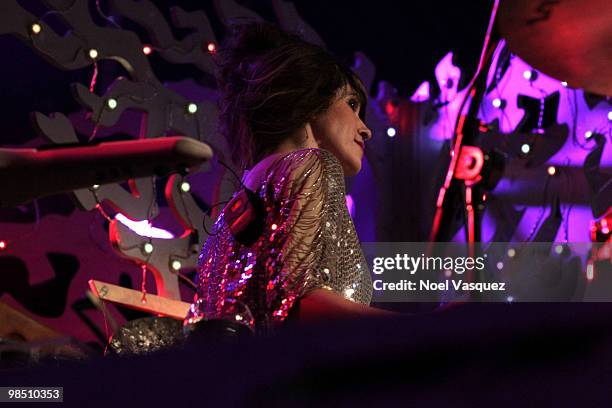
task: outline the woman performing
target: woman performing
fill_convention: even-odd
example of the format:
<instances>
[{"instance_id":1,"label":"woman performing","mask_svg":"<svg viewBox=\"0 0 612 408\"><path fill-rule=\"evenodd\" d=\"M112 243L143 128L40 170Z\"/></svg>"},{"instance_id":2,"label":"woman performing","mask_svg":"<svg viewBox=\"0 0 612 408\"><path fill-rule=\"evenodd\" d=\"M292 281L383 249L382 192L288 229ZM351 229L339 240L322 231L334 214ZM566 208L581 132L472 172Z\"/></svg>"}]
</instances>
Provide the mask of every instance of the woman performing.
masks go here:
<instances>
[{"instance_id":1,"label":"woman performing","mask_svg":"<svg viewBox=\"0 0 612 408\"><path fill-rule=\"evenodd\" d=\"M197 322L223 319L244 324L257 333L270 331L286 320L311 321L325 318L376 315L389 313L368 306L372 295L371 277L346 205L344 176L353 176L360 171L366 142L371 138L371 132L364 123L366 93L360 80L349 68L338 62L325 50L271 25L254 23L235 27L228 44L218 52L218 83L221 94L219 131L226 137L232 150L232 158L244 171L242 187L222 211L200 253L197 294L184 324L189 327Z\"/></svg>"}]
</instances>

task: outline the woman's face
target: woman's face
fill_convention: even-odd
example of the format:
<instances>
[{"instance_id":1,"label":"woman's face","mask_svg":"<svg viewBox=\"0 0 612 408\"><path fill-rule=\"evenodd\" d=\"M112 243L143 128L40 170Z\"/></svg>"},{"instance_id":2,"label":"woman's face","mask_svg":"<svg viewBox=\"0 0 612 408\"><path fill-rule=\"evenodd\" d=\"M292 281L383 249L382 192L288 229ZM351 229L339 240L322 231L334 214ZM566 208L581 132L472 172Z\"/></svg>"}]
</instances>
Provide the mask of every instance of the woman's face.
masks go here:
<instances>
[{"instance_id":1,"label":"woman's face","mask_svg":"<svg viewBox=\"0 0 612 408\"><path fill-rule=\"evenodd\" d=\"M364 154L365 142L371 138L371 132L359 117L360 103L356 92L350 87L339 92L339 97L335 100L327 111L319 115L310 122L313 136L319 147L328 150L337 157L342 166L345 176L354 176L361 170L361 163Z\"/></svg>"}]
</instances>

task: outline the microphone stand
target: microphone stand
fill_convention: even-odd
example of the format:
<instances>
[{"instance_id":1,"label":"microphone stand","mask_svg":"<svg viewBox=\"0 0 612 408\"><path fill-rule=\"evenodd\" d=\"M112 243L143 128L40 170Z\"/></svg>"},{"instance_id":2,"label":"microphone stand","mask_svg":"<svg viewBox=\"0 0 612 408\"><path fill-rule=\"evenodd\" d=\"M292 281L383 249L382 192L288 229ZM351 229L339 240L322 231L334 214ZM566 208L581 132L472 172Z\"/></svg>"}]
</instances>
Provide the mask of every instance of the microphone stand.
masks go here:
<instances>
[{"instance_id":1,"label":"microphone stand","mask_svg":"<svg viewBox=\"0 0 612 408\"><path fill-rule=\"evenodd\" d=\"M493 58L494 52L501 39L497 33L492 31L499 1L496 0L494 5L477 71L468 88L465 98L459 110L450 155L450 161L443 184L439 191L436 203L436 209L429 239L429 243L440 242L447 242L452 238L450 226L459 208L455 205L460 199L463 203L463 209L466 222L466 239L468 243L469 256L475 257L477 253L476 243L481 241L481 228L483 193L482 187L478 184L481 180L480 171L485 161L489 159L475 144L481 124L477 116L479 107L486 91L487 74ZM473 275L468 271L467 281L473 281ZM467 103L468 109L466 115L462 114ZM476 281L481 281L483 277L479 276Z\"/></svg>"}]
</instances>

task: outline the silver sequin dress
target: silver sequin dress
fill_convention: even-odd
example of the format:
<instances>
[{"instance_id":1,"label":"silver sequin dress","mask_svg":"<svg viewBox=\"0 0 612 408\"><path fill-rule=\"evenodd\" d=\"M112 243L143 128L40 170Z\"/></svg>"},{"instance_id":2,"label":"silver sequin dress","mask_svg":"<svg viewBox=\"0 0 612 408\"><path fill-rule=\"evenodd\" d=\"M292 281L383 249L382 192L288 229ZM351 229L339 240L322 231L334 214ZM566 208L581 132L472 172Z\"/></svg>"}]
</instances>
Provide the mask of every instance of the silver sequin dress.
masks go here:
<instances>
[{"instance_id":1,"label":"silver sequin dress","mask_svg":"<svg viewBox=\"0 0 612 408\"><path fill-rule=\"evenodd\" d=\"M241 322L258 332L265 332L277 326L287 317L297 300L310 290L324 288L331 290L352 301L369 305L372 294L371 277L346 205L343 173L340 163L330 152L320 149L302 149L280 158L267 169L264 180L256 192L263 201L266 211L265 231L253 245L246 246L236 242L224 220L224 208L200 254L196 296L185 321L186 326L203 319L229 319Z\"/></svg>"}]
</instances>

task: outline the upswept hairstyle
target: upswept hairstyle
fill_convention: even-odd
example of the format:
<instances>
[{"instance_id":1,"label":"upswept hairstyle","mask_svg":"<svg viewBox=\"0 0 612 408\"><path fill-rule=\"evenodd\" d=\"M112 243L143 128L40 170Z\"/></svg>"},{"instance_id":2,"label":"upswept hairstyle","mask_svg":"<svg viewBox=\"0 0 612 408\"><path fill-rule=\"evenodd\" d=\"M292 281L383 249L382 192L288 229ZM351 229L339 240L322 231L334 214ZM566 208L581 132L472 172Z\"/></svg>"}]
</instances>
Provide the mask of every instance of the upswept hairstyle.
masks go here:
<instances>
[{"instance_id":1,"label":"upswept hairstyle","mask_svg":"<svg viewBox=\"0 0 612 408\"><path fill-rule=\"evenodd\" d=\"M217 80L221 95L219 103L220 112L218 130L228 141L234 163L242 169L247 169L275 150L280 143L302 127L315 116L326 111L335 100L339 92L348 85L356 92L361 104L360 116L363 120L367 99L366 92L361 81L351 69L337 60L322 47L307 42L297 35L285 32L274 25L266 23L249 23L231 27L228 40L219 50L216 57L218 67Z\"/></svg>"}]
</instances>

